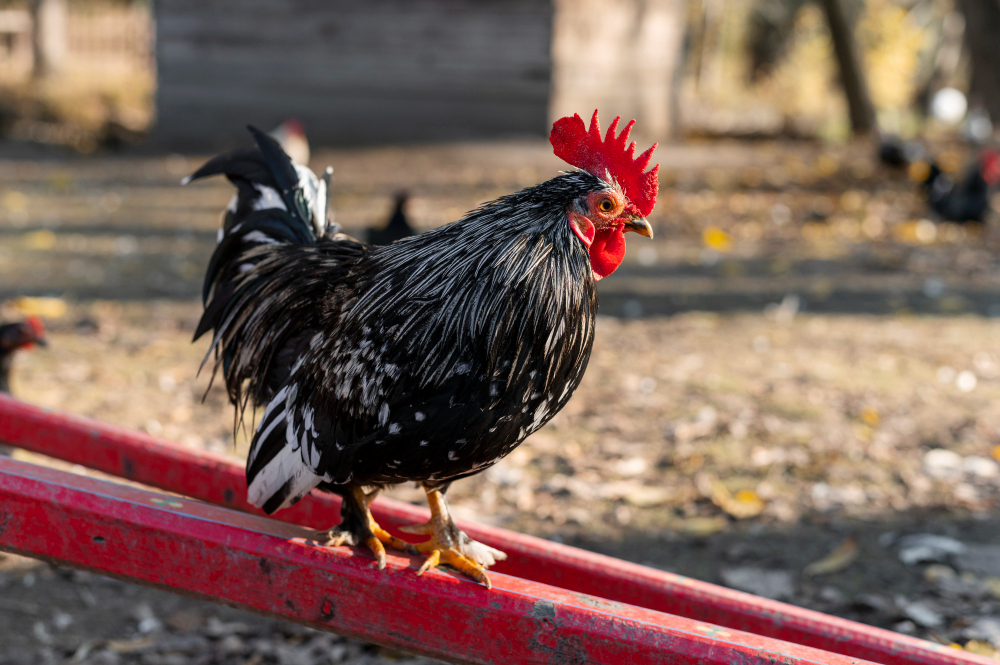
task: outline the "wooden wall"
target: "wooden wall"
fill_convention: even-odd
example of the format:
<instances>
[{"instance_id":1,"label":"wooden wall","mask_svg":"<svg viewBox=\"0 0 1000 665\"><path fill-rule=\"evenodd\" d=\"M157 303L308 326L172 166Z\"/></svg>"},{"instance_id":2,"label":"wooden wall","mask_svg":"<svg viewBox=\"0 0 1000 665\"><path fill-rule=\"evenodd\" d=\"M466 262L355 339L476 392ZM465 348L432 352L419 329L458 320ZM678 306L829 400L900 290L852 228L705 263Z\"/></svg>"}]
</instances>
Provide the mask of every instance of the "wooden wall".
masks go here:
<instances>
[{"instance_id":1,"label":"wooden wall","mask_svg":"<svg viewBox=\"0 0 1000 665\"><path fill-rule=\"evenodd\" d=\"M158 88L156 138L160 143L206 149L247 142L246 123L268 128L292 115L302 120L312 142L319 144L377 143L536 134L547 131L551 62L552 5L542 0L156 0Z\"/></svg>"},{"instance_id":2,"label":"wooden wall","mask_svg":"<svg viewBox=\"0 0 1000 665\"><path fill-rule=\"evenodd\" d=\"M616 114L638 119L641 133L665 139L673 126L672 99L683 34L686 0L156 0L158 89L156 137L162 143L207 150L246 142L245 123L269 128L291 115L301 119L315 144L388 143L547 134L552 119L576 112L587 117L596 106L608 120Z\"/></svg>"}]
</instances>

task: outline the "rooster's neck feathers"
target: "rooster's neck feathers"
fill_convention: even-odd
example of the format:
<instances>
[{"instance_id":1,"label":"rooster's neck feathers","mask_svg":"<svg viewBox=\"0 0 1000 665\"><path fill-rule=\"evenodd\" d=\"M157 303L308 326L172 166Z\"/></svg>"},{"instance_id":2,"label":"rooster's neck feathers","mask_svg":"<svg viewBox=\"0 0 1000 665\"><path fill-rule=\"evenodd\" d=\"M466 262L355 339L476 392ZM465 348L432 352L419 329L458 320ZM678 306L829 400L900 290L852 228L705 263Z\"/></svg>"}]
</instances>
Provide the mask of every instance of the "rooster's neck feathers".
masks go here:
<instances>
[{"instance_id":1,"label":"rooster's neck feathers","mask_svg":"<svg viewBox=\"0 0 1000 665\"><path fill-rule=\"evenodd\" d=\"M419 375L423 388L445 381L465 364L462 351L480 343L489 358L497 358L502 352L493 346L517 337L518 331L510 330L511 325L523 326L524 332L559 328L561 317L577 319L593 316L590 305L595 285L587 253L569 228L566 211L573 202L603 183L587 173L574 172L484 205L457 222L371 251L354 269L358 279L357 295L338 323L342 338L348 338L379 321L388 327L379 334L408 355L422 358Z\"/></svg>"}]
</instances>

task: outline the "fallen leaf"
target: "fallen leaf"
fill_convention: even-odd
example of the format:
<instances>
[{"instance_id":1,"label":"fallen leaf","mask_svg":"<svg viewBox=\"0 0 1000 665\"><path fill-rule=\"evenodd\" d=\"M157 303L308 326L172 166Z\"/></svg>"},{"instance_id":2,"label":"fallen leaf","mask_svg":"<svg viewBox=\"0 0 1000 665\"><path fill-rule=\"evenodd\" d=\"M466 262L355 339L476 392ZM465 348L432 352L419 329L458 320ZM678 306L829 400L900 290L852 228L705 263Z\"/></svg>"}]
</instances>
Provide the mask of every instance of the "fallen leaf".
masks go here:
<instances>
[{"instance_id":1,"label":"fallen leaf","mask_svg":"<svg viewBox=\"0 0 1000 665\"><path fill-rule=\"evenodd\" d=\"M623 497L628 503L637 507L646 508L665 504L669 502L673 495L672 492L664 488L658 488L642 486L633 489L625 493Z\"/></svg>"},{"instance_id":2,"label":"fallen leaf","mask_svg":"<svg viewBox=\"0 0 1000 665\"><path fill-rule=\"evenodd\" d=\"M730 515L738 519L747 519L761 514L766 507L766 503L753 490L740 490L734 496L717 477L708 477L709 493L712 502Z\"/></svg>"},{"instance_id":3,"label":"fallen leaf","mask_svg":"<svg viewBox=\"0 0 1000 665\"><path fill-rule=\"evenodd\" d=\"M729 252L732 248L732 238L729 233L717 227L710 226L703 231L702 239L705 246L716 251L723 252Z\"/></svg>"},{"instance_id":4,"label":"fallen leaf","mask_svg":"<svg viewBox=\"0 0 1000 665\"><path fill-rule=\"evenodd\" d=\"M105 645L112 650L119 653L130 653L154 644L155 640L151 637L146 637L128 640L110 640Z\"/></svg>"},{"instance_id":5,"label":"fallen leaf","mask_svg":"<svg viewBox=\"0 0 1000 665\"><path fill-rule=\"evenodd\" d=\"M843 541L831 552L822 558L807 565L802 574L809 577L813 576L830 574L841 571L847 567L857 558L858 550L856 537L852 535Z\"/></svg>"},{"instance_id":6,"label":"fallen leaf","mask_svg":"<svg viewBox=\"0 0 1000 665\"><path fill-rule=\"evenodd\" d=\"M862 420L871 427L877 427L880 423L880 413L874 407L866 407L862 409L860 416Z\"/></svg>"},{"instance_id":7,"label":"fallen leaf","mask_svg":"<svg viewBox=\"0 0 1000 665\"><path fill-rule=\"evenodd\" d=\"M49 230L39 230L24 234L23 238L27 246L32 249L45 251L50 250L55 246L56 240L55 233Z\"/></svg>"},{"instance_id":8,"label":"fallen leaf","mask_svg":"<svg viewBox=\"0 0 1000 665\"><path fill-rule=\"evenodd\" d=\"M920 160L910 164L907 170L910 180L917 183L922 183L926 180L930 173L930 163Z\"/></svg>"},{"instance_id":9,"label":"fallen leaf","mask_svg":"<svg viewBox=\"0 0 1000 665\"><path fill-rule=\"evenodd\" d=\"M61 318L68 312L68 304L62 298L48 297L21 297L14 300L13 306L16 311L25 316L39 316L47 318Z\"/></svg>"},{"instance_id":10,"label":"fallen leaf","mask_svg":"<svg viewBox=\"0 0 1000 665\"><path fill-rule=\"evenodd\" d=\"M970 640L963 648L963 650L976 654L992 658L1000 658L1000 652L992 646L989 642L976 640Z\"/></svg>"},{"instance_id":11,"label":"fallen leaf","mask_svg":"<svg viewBox=\"0 0 1000 665\"><path fill-rule=\"evenodd\" d=\"M708 536L723 530L728 526L728 520L722 516L715 516L713 517L694 517L685 519L678 524L677 530L684 534L699 537L703 537Z\"/></svg>"}]
</instances>

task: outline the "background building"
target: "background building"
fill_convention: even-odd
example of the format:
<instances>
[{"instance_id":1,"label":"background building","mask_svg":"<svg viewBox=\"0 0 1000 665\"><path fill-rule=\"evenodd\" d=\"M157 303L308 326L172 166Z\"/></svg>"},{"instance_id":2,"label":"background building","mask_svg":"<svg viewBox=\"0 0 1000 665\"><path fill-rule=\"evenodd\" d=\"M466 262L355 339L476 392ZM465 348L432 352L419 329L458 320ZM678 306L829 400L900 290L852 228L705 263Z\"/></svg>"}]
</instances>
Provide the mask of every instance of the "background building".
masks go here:
<instances>
[{"instance_id":1,"label":"background building","mask_svg":"<svg viewBox=\"0 0 1000 665\"><path fill-rule=\"evenodd\" d=\"M206 146L243 139L245 123L273 126L289 115L302 119L313 141L339 144L473 138L546 134L551 119L569 112L595 108L636 117L648 133L661 134L670 128L672 83L684 26L683 0L584 0L477 2L473 0L381 0L370 2L227 0L209 3L192 0L155 3L158 78L156 139L169 144Z\"/></svg>"}]
</instances>

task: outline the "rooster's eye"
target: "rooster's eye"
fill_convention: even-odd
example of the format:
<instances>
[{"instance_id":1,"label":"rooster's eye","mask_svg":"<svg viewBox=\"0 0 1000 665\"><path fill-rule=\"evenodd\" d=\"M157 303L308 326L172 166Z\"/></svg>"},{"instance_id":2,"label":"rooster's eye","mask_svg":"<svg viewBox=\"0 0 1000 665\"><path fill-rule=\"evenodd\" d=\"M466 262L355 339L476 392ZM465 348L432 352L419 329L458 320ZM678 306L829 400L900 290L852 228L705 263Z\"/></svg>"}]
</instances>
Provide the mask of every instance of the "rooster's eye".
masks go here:
<instances>
[{"instance_id":1,"label":"rooster's eye","mask_svg":"<svg viewBox=\"0 0 1000 665\"><path fill-rule=\"evenodd\" d=\"M614 209L614 204L612 200L608 198L602 198L598 204L599 211L606 213Z\"/></svg>"}]
</instances>

